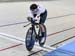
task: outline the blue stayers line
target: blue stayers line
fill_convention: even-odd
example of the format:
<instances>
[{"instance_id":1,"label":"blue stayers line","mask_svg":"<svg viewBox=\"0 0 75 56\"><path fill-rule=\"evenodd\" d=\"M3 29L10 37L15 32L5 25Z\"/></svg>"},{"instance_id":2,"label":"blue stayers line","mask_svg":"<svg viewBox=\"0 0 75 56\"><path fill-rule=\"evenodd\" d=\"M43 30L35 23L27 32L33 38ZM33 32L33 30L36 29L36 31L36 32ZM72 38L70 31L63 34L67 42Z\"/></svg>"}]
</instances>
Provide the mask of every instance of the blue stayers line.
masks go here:
<instances>
[{"instance_id":1,"label":"blue stayers line","mask_svg":"<svg viewBox=\"0 0 75 56\"><path fill-rule=\"evenodd\" d=\"M49 18L47 19L52 19L64 17L68 16L75 15L75 14L68 14L66 15L58 16Z\"/></svg>"},{"instance_id":2,"label":"blue stayers line","mask_svg":"<svg viewBox=\"0 0 75 56\"><path fill-rule=\"evenodd\" d=\"M29 23L27 22L17 22L19 23L8 24L4 25L0 25L0 27L10 26L20 24ZM59 16L48 18L47 17L47 21L49 19L61 18L62 17L73 15L75 15L75 14L68 14L66 15ZM27 25L28 27L28 24Z\"/></svg>"},{"instance_id":3,"label":"blue stayers line","mask_svg":"<svg viewBox=\"0 0 75 56\"><path fill-rule=\"evenodd\" d=\"M27 22L17 22L19 23L8 24L4 25L0 25L0 27L10 26L20 24L29 23Z\"/></svg>"}]
</instances>

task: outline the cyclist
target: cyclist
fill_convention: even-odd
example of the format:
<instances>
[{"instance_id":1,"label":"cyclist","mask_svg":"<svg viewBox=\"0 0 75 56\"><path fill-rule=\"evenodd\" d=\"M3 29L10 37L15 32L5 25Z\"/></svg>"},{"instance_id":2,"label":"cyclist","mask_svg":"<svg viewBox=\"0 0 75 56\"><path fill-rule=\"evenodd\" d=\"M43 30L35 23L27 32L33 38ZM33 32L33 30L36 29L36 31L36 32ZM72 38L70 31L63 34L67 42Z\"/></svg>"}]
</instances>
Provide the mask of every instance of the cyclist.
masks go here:
<instances>
[{"instance_id":1,"label":"cyclist","mask_svg":"<svg viewBox=\"0 0 75 56\"><path fill-rule=\"evenodd\" d=\"M44 24L47 17L47 12L46 8L43 7L43 6L36 4L31 4L30 7L27 19L29 20L27 21L31 21L31 23L36 24L39 23L42 27L42 24ZM44 35L44 30L42 33L42 38Z\"/></svg>"}]
</instances>

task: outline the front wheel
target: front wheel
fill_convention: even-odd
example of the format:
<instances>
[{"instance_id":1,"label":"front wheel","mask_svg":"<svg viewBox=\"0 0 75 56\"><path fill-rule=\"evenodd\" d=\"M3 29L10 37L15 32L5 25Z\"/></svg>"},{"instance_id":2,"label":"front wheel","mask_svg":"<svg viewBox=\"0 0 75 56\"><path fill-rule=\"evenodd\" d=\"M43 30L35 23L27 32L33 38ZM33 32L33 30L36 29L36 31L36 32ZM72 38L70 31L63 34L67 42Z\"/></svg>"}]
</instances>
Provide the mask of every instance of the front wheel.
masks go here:
<instances>
[{"instance_id":1,"label":"front wheel","mask_svg":"<svg viewBox=\"0 0 75 56\"><path fill-rule=\"evenodd\" d=\"M32 33L34 33L32 29L32 28L33 27L29 28L27 32L25 41L26 47L27 50L30 51L33 49L35 40L34 38L34 34Z\"/></svg>"},{"instance_id":2,"label":"front wheel","mask_svg":"<svg viewBox=\"0 0 75 56\"><path fill-rule=\"evenodd\" d=\"M42 27L40 27L38 35L39 35L39 45L42 46L45 44L47 35L46 28L47 27L43 24L42 23ZM44 30L44 31L43 32L43 30Z\"/></svg>"}]
</instances>

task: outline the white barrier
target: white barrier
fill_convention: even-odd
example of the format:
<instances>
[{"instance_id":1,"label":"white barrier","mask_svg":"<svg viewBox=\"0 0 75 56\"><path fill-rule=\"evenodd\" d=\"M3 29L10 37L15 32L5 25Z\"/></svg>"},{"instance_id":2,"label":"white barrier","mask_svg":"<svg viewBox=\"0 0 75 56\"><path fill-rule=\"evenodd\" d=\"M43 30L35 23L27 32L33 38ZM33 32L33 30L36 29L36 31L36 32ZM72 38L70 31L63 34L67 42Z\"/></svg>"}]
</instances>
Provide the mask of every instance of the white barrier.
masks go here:
<instances>
[{"instance_id":1,"label":"white barrier","mask_svg":"<svg viewBox=\"0 0 75 56\"><path fill-rule=\"evenodd\" d=\"M22 38L11 35L4 33L0 32L0 35L5 37L1 37L12 41L13 41L21 43L25 45L25 39L22 39ZM41 47L36 43L35 42L35 47L39 49L47 51L53 50L57 49L46 45L45 45L42 47Z\"/></svg>"}]
</instances>

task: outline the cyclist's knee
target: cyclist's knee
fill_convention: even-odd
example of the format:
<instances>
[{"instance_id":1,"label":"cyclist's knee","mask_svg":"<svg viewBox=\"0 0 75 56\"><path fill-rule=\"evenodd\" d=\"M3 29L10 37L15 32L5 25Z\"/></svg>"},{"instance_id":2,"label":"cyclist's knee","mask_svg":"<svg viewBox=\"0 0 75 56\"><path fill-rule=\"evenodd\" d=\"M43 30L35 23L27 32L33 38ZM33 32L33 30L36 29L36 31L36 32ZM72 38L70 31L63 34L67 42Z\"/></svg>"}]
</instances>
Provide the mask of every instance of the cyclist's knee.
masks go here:
<instances>
[{"instance_id":1,"label":"cyclist's knee","mask_svg":"<svg viewBox=\"0 0 75 56\"><path fill-rule=\"evenodd\" d=\"M45 32L44 26L43 25L45 24L39 24L42 31L43 32Z\"/></svg>"}]
</instances>

